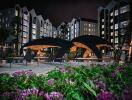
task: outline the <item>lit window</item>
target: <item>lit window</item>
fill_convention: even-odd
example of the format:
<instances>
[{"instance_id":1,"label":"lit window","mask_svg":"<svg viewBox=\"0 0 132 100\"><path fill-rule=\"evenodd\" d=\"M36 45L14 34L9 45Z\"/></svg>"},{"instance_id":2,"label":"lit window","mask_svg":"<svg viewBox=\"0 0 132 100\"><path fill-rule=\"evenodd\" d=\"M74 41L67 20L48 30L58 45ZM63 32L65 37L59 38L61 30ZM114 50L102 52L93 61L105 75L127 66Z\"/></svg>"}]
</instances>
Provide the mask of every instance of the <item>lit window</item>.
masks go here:
<instances>
[{"instance_id":1,"label":"lit window","mask_svg":"<svg viewBox=\"0 0 132 100\"><path fill-rule=\"evenodd\" d=\"M118 10L115 10L115 16L119 15L118 14Z\"/></svg>"},{"instance_id":2,"label":"lit window","mask_svg":"<svg viewBox=\"0 0 132 100\"><path fill-rule=\"evenodd\" d=\"M115 43L118 43L118 38L115 38Z\"/></svg>"},{"instance_id":3,"label":"lit window","mask_svg":"<svg viewBox=\"0 0 132 100\"><path fill-rule=\"evenodd\" d=\"M104 22L104 19L102 19L102 22Z\"/></svg>"},{"instance_id":4,"label":"lit window","mask_svg":"<svg viewBox=\"0 0 132 100\"><path fill-rule=\"evenodd\" d=\"M89 24L89 27L91 27L91 24Z\"/></svg>"},{"instance_id":5,"label":"lit window","mask_svg":"<svg viewBox=\"0 0 132 100\"><path fill-rule=\"evenodd\" d=\"M35 34L36 34L36 30L34 29L32 29L32 33Z\"/></svg>"},{"instance_id":6,"label":"lit window","mask_svg":"<svg viewBox=\"0 0 132 100\"><path fill-rule=\"evenodd\" d=\"M111 11L110 16L113 16L113 12L112 13Z\"/></svg>"},{"instance_id":7,"label":"lit window","mask_svg":"<svg viewBox=\"0 0 132 100\"><path fill-rule=\"evenodd\" d=\"M89 29L89 33L91 30L92 29Z\"/></svg>"},{"instance_id":8,"label":"lit window","mask_svg":"<svg viewBox=\"0 0 132 100\"><path fill-rule=\"evenodd\" d=\"M104 31L102 31L102 36L104 33Z\"/></svg>"},{"instance_id":9,"label":"lit window","mask_svg":"<svg viewBox=\"0 0 132 100\"><path fill-rule=\"evenodd\" d=\"M102 28L104 28L104 25L102 25Z\"/></svg>"},{"instance_id":10,"label":"lit window","mask_svg":"<svg viewBox=\"0 0 132 100\"><path fill-rule=\"evenodd\" d=\"M105 53L105 50L102 50L102 53Z\"/></svg>"},{"instance_id":11,"label":"lit window","mask_svg":"<svg viewBox=\"0 0 132 100\"><path fill-rule=\"evenodd\" d=\"M113 19L111 19L110 21L112 24L113 20Z\"/></svg>"},{"instance_id":12,"label":"lit window","mask_svg":"<svg viewBox=\"0 0 132 100\"><path fill-rule=\"evenodd\" d=\"M129 11L129 5L125 6L120 8L120 13L124 13Z\"/></svg>"},{"instance_id":13,"label":"lit window","mask_svg":"<svg viewBox=\"0 0 132 100\"><path fill-rule=\"evenodd\" d=\"M115 31L115 36L118 36L118 31Z\"/></svg>"},{"instance_id":14,"label":"lit window","mask_svg":"<svg viewBox=\"0 0 132 100\"><path fill-rule=\"evenodd\" d=\"M111 42L113 42L113 39L111 39Z\"/></svg>"},{"instance_id":15,"label":"lit window","mask_svg":"<svg viewBox=\"0 0 132 100\"><path fill-rule=\"evenodd\" d=\"M113 32L111 32L111 36L113 36Z\"/></svg>"},{"instance_id":16,"label":"lit window","mask_svg":"<svg viewBox=\"0 0 132 100\"><path fill-rule=\"evenodd\" d=\"M118 24L115 24L115 29L118 29Z\"/></svg>"},{"instance_id":17,"label":"lit window","mask_svg":"<svg viewBox=\"0 0 132 100\"><path fill-rule=\"evenodd\" d=\"M36 24L32 24L32 28L36 29Z\"/></svg>"},{"instance_id":18,"label":"lit window","mask_svg":"<svg viewBox=\"0 0 132 100\"><path fill-rule=\"evenodd\" d=\"M113 25L112 24L111 29L113 29Z\"/></svg>"},{"instance_id":19,"label":"lit window","mask_svg":"<svg viewBox=\"0 0 132 100\"><path fill-rule=\"evenodd\" d=\"M18 16L18 10L15 10L15 16Z\"/></svg>"}]
</instances>

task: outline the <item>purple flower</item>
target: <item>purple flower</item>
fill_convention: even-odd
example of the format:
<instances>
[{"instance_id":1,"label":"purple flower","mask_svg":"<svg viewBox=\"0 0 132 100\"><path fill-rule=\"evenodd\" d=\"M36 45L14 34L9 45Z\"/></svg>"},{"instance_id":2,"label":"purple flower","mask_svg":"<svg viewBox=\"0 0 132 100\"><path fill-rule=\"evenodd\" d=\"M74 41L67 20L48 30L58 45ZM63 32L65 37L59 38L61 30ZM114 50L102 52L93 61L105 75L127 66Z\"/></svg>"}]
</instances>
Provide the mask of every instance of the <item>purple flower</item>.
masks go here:
<instances>
[{"instance_id":1,"label":"purple flower","mask_svg":"<svg viewBox=\"0 0 132 100\"><path fill-rule=\"evenodd\" d=\"M45 96L47 100L63 100L63 95L59 92L51 92L50 94L46 93Z\"/></svg>"},{"instance_id":2,"label":"purple flower","mask_svg":"<svg viewBox=\"0 0 132 100\"><path fill-rule=\"evenodd\" d=\"M107 88L106 87L105 83L103 82L105 81L99 80L95 80L94 82L96 86L96 88L103 89Z\"/></svg>"},{"instance_id":3,"label":"purple flower","mask_svg":"<svg viewBox=\"0 0 132 100\"><path fill-rule=\"evenodd\" d=\"M62 66L60 68L59 66L59 70L62 72L65 72L65 68L66 67Z\"/></svg>"},{"instance_id":4,"label":"purple flower","mask_svg":"<svg viewBox=\"0 0 132 100\"><path fill-rule=\"evenodd\" d=\"M10 97L8 96L10 96L10 92L5 92L1 95L6 96Z\"/></svg>"},{"instance_id":5,"label":"purple flower","mask_svg":"<svg viewBox=\"0 0 132 100\"><path fill-rule=\"evenodd\" d=\"M63 95L59 92L51 92L50 94L50 98L57 100L63 100Z\"/></svg>"},{"instance_id":6,"label":"purple flower","mask_svg":"<svg viewBox=\"0 0 132 100\"><path fill-rule=\"evenodd\" d=\"M55 81L54 79L50 79L46 82L48 82L48 85L53 85Z\"/></svg>"},{"instance_id":7,"label":"purple flower","mask_svg":"<svg viewBox=\"0 0 132 100\"><path fill-rule=\"evenodd\" d=\"M45 95L44 91L40 91L38 95L40 96L44 96Z\"/></svg>"},{"instance_id":8,"label":"purple flower","mask_svg":"<svg viewBox=\"0 0 132 100\"><path fill-rule=\"evenodd\" d=\"M33 73L32 70L24 70L26 71L22 70L21 71L17 71L12 74L12 76L17 77L18 76L27 75L28 76L35 75L34 71Z\"/></svg>"},{"instance_id":9,"label":"purple flower","mask_svg":"<svg viewBox=\"0 0 132 100\"><path fill-rule=\"evenodd\" d=\"M122 99L125 100L132 100L132 87L127 87L129 88L124 89L122 93Z\"/></svg>"},{"instance_id":10,"label":"purple flower","mask_svg":"<svg viewBox=\"0 0 132 100\"><path fill-rule=\"evenodd\" d=\"M114 77L118 74L116 72L112 72L111 76Z\"/></svg>"},{"instance_id":11,"label":"purple flower","mask_svg":"<svg viewBox=\"0 0 132 100\"><path fill-rule=\"evenodd\" d=\"M46 92L45 96L47 100L53 100L49 97L51 96L47 93Z\"/></svg>"},{"instance_id":12,"label":"purple flower","mask_svg":"<svg viewBox=\"0 0 132 100\"><path fill-rule=\"evenodd\" d=\"M113 94L110 92L106 91L102 91L97 95L96 99L97 97L97 100L114 100Z\"/></svg>"}]
</instances>

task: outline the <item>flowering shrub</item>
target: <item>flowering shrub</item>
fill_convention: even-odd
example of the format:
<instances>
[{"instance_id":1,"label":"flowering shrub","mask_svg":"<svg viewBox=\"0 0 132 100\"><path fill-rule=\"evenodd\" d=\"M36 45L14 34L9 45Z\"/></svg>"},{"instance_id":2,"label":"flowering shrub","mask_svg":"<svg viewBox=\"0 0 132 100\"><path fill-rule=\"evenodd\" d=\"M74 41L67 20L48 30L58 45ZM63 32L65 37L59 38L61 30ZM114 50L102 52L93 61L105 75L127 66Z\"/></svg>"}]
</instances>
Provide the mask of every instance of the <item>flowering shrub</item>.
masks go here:
<instances>
[{"instance_id":1,"label":"flowering shrub","mask_svg":"<svg viewBox=\"0 0 132 100\"><path fill-rule=\"evenodd\" d=\"M101 91L97 96L97 100L114 100L113 94L111 92L105 91Z\"/></svg>"},{"instance_id":2,"label":"flowering shrub","mask_svg":"<svg viewBox=\"0 0 132 100\"><path fill-rule=\"evenodd\" d=\"M29 76L35 75L34 71L33 73L32 70L19 70L21 71L17 71L12 74L14 77L20 76L24 75Z\"/></svg>"},{"instance_id":3,"label":"flowering shrub","mask_svg":"<svg viewBox=\"0 0 132 100\"><path fill-rule=\"evenodd\" d=\"M0 74L0 98L3 100L123 100L131 100L132 92L132 77L131 79L132 73L132 69L131 64L123 64L121 65L117 64L113 64L105 66L97 65L90 67L85 66L73 67L62 66L47 73L48 74L47 76L43 75L36 76L35 73L30 70L20 71L14 72L13 75L8 75L10 74L4 73Z\"/></svg>"}]
</instances>

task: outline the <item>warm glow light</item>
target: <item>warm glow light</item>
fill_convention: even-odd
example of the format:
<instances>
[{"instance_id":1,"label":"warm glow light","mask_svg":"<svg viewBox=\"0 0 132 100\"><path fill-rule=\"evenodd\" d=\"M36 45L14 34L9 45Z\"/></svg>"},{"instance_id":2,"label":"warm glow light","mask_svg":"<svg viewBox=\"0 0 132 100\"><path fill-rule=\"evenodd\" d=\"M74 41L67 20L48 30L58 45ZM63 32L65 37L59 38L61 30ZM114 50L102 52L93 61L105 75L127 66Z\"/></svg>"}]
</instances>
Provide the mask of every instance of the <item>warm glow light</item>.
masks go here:
<instances>
[{"instance_id":1,"label":"warm glow light","mask_svg":"<svg viewBox=\"0 0 132 100\"><path fill-rule=\"evenodd\" d=\"M77 46L74 46L70 48L70 52L76 52L77 50Z\"/></svg>"},{"instance_id":2,"label":"warm glow light","mask_svg":"<svg viewBox=\"0 0 132 100\"><path fill-rule=\"evenodd\" d=\"M87 58L90 57L91 52L88 50L86 50L83 55L83 58Z\"/></svg>"},{"instance_id":3,"label":"warm glow light","mask_svg":"<svg viewBox=\"0 0 132 100\"><path fill-rule=\"evenodd\" d=\"M98 48L103 47L111 47L111 45L105 44L99 44L95 46Z\"/></svg>"},{"instance_id":4,"label":"warm glow light","mask_svg":"<svg viewBox=\"0 0 132 100\"><path fill-rule=\"evenodd\" d=\"M46 48L53 48L57 47L60 48L60 46L48 45L33 45L31 46L27 46L27 48L29 48L33 50L40 50Z\"/></svg>"}]
</instances>

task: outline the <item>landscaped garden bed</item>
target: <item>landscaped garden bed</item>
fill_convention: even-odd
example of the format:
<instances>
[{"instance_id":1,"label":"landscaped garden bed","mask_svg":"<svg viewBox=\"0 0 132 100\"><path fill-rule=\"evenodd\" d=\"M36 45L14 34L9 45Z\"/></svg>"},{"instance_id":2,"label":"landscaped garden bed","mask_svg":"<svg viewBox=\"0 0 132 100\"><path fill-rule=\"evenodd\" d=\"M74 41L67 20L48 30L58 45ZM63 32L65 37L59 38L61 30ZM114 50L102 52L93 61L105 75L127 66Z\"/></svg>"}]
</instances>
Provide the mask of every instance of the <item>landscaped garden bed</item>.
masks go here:
<instances>
[{"instance_id":1,"label":"landscaped garden bed","mask_svg":"<svg viewBox=\"0 0 132 100\"><path fill-rule=\"evenodd\" d=\"M130 64L122 64L122 65L113 63L115 64L104 66L99 65L85 66L74 67L68 66L61 66L47 73L47 75L37 75L33 72L31 70L14 72L12 75L5 73L0 74L0 99L3 100L131 100L132 98L132 65Z\"/></svg>"}]
</instances>

